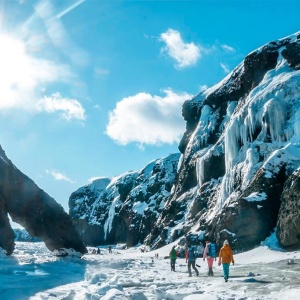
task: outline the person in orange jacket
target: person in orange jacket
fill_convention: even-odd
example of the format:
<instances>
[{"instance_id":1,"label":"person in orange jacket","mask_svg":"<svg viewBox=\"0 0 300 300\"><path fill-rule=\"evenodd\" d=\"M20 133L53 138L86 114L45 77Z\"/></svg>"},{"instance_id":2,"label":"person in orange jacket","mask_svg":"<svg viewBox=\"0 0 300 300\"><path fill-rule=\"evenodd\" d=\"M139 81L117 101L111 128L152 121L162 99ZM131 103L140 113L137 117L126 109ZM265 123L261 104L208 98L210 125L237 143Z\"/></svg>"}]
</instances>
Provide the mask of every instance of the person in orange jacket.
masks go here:
<instances>
[{"instance_id":1,"label":"person in orange jacket","mask_svg":"<svg viewBox=\"0 0 300 300\"><path fill-rule=\"evenodd\" d=\"M227 282L229 277L229 268L231 261L234 266L234 261L233 254L232 250L229 245L228 240L225 240L223 244L223 246L220 250L219 255L219 259L218 264L220 267L221 263L222 263L225 282Z\"/></svg>"}]
</instances>

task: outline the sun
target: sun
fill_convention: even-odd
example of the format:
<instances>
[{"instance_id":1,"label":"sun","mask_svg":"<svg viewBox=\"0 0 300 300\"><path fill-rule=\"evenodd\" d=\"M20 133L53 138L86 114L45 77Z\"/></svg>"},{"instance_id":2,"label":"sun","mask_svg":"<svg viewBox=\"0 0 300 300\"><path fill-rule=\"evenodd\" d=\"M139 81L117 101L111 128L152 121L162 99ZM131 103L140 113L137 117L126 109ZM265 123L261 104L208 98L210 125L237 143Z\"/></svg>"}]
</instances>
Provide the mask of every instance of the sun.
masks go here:
<instances>
[{"instance_id":1,"label":"sun","mask_svg":"<svg viewBox=\"0 0 300 300\"><path fill-rule=\"evenodd\" d=\"M0 91L1 89L0 107L5 108L9 108L14 106L21 100L18 96L21 92L25 98L27 92L30 92L36 85L36 73L32 58L26 53L26 46L24 42L6 34L0 34L0 73Z\"/></svg>"},{"instance_id":2,"label":"sun","mask_svg":"<svg viewBox=\"0 0 300 300\"><path fill-rule=\"evenodd\" d=\"M0 108L27 107L29 103L32 103L37 87L38 87L54 80L58 77L58 69L53 62L44 59L38 58L33 55L28 51L26 42L11 35L3 33L0 33L0 83Z\"/></svg>"},{"instance_id":3,"label":"sun","mask_svg":"<svg viewBox=\"0 0 300 300\"><path fill-rule=\"evenodd\" d=\"M0 78L1 82L5 82L7 84L13 85L17 83L20 83L20 79L24 77L30 67L28 58L26 54L26 49L24 43L8 35L2 34L0 36L0 63L1 67L0 74Z\"/></svg>"}]
</instances>

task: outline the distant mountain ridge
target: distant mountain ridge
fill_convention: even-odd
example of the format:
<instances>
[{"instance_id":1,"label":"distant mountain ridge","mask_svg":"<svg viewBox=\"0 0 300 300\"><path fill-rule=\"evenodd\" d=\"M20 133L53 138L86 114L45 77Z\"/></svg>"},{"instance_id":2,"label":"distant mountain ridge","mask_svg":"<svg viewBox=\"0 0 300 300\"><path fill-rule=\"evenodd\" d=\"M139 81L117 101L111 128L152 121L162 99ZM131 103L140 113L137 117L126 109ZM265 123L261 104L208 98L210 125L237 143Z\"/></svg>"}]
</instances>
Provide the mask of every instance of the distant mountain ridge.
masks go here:
<instances>
[{"instance_id":1,"label":"distant mountain ridge","mask_svg":"<svg viewBox=\"0 0 300 300\"><path fill-rule=\"evenodd\" d=\"M160 192L160 186L164 186L165 181L156 180L155 191L158 191L153 202L134 191L140 173L133 173L124 176L125 184L118 180L107 182L107 187L98 191L93 185L87 186L73 193L70 198L70 213L81 236L87 241L94 239L92 243L122 242L126 241L130 246L140 241L154 248L160 247L183 236L205 234L206 238L214 239L220 247L225 238L229 240L234 249L240 251L250 249L258 245L277 228L276 233L280 245L288 249L298 248L300 244L300 118L300 32L288 37L271 42L252 52L227 76L219 83L196 96L183 104L183 116L186 122L186 130L179 145L181 156L177 165L170 169L168 187L165 193ZM144 181L139 181L139 190L144 190L155 172L153 168ZM134 222L140 215L133 212L137 206L141 209L145 207L143 222ZM158 208L148 217L149 203ZM98 227L92 232L85 228L92 228L98 221ZM111 196L114 191L118 191L117 199ZM103 192L109 185L110 195ZM145 220L149 220L149 226L145 225ZM130 201L125 200L130 193ZM102 211L98 215L94 211ZM159 199L163 202L155 203Z\"/></svg>"},{"instance_id":2,"label":"distant mountain ridge","mask_svg":"<svg viewBox=\"0 0 300 300\"><path fill-rule=\"evenodd\" d=\"M34 237L33 237L24 229L13 229L15 237L15 239L13 240L20 242L41 242L42 240L38 238Z\"/></svg>"}]
</instances>

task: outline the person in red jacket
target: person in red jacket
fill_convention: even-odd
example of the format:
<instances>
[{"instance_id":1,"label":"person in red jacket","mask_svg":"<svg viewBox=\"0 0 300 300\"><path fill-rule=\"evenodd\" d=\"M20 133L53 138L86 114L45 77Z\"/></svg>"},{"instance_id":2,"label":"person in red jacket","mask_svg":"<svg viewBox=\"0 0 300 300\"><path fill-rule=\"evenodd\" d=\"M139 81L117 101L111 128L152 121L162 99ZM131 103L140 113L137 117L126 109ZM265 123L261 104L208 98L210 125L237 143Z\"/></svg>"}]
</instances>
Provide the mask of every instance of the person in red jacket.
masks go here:
<instances>
[{"instance_id":1,"label":"person in red jacket","mask_svg":"<svg viewBox=\"0 0 300 300\"><path fill-rule=\"evenodd\" d=\"M219 255L219 259L218 264L220 267L221 263L222 263L225 282L227 282L229 277L229 268L231 261L234 266L234 261L233 254L232 250L229 245L228 240L225 240L223 244L223 246L220 250Z\"/></svg>"}]
</instances>

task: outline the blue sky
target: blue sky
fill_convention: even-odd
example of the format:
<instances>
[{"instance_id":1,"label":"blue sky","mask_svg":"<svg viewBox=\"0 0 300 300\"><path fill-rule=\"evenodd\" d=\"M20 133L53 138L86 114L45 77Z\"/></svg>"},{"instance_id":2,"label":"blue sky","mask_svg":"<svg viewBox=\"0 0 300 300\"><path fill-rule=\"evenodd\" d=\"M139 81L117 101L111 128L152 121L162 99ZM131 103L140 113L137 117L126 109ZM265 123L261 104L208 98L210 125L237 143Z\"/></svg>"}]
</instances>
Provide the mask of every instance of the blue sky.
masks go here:
<instances>
[{"instance_id":1,"label":"blue sky","mask_svg":"<svg viewBox=\"0 0 300 300\"><path fill-rule=\"evenodd\" d=\"M33 180L68 211L68 198L73 191L89 182L91 178L103 176L108 177L118 175L130 170L139 170L152 160L163 157L178 151L177 147L186 126L181 114L182 103L203 89L217 83L239 64L248 53L268 42L281 38L299 31L299 1L213 1L132 1L60 0L52 1L7 0L0 3L0 143L8 156L19 169Z\"/></svg>"}]
</instances>

